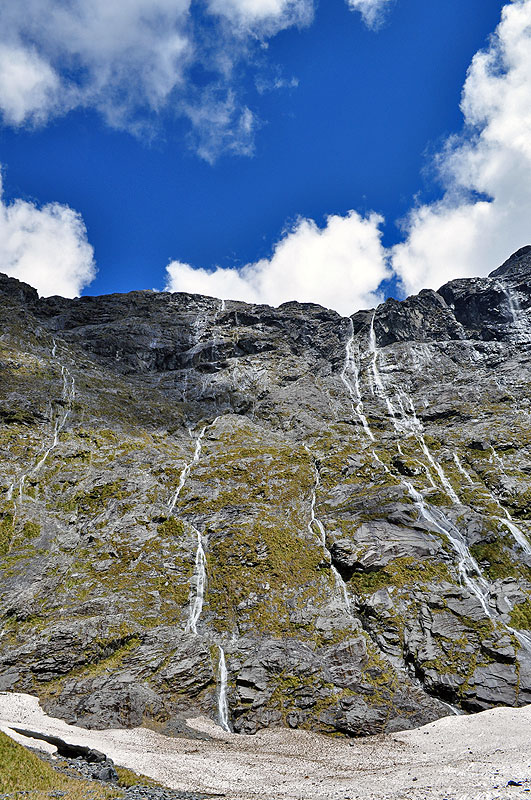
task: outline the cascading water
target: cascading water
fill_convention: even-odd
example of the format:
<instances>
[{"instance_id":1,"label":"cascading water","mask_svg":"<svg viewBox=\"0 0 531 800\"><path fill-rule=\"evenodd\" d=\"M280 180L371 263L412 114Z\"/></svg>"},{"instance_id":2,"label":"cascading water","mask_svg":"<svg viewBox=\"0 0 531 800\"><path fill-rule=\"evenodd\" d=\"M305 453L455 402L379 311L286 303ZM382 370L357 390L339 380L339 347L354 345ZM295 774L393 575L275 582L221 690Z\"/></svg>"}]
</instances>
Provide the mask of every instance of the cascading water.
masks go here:
<instances>
[{"instance_id":1,"label":"cascading water","mask_svg":"<svg viewBox=\"0 0 531 800\"><path fill-rule=\"evenodd\" d=\"M499 280L495 283L502 291L505 297L508 309L512 319L512 323L515 328L521 328L520 324L521 310L518 298L511 293L505 282Z\"/></svg>"},{"instance_id":2,"label":"cascading water","mask_svg":"<svg viewBox=\"0 0 531 800\"><path fill-rule=\"evenodd\" d=\"M189 600L189 616L185 631L197 634L197 624L202 612L207 581L206 560L202 537L198 530L194 528L197 538L197 546L195 560L195 564Z\"/></svg>"},{"instance_id":3,"label":"cascading water","mask_svg":"<svg viewBox=\"0 0 531 800\"><path fill-rule=\"evenodd\" d=\"M202 444L202 440L209 425L205 425L201 430L196 440L194 452L192 460L190 462L186 463L180 474L179 482L176 490L169 504L169 509L170 513L173 512L178 499L192 468L199 460L201 454Z\"/></svg>"},{"instance_id":4,"label":"cascading water","mask_svg":"<svg viewBox=\"0 0 531 800\"><path fill-rule=\"evenodd\" d=\"M479 601L487 617L494 622L495 618L493 612L488 603L490 591L490 585L483 575L478 564L470 552L467 545L458 529L436 508L428 508L424 500L411 484L404 482L411 496L425 520L447 538L459 557L459 573L463 583ZM514 636L526 651L531 655L531 636L516 629L509 625L498 620L505 630Z\"/></svg>"},{"instance_id":5,"label":"cascading water","mask_svg":"<svg viewBox=\"0 0 531 800\"><path fill-rule=\"evenodd\" d=\"M368 343L368 347L371 358L372 379L371 384L371 390L373 394L379 394L383 399L387 399L386 392L378 368L378 352L374 327L374 322L376 314L376 309L371 316Z\"/></svg>"},{"instance_id":6,"label":"cascading water","mask_svg":"<svg viewBox=\"0 0 531 800\"><path fill-rule=\"evenodd\" d=\"M527 556L531 557L531 545L525 535L516 524L509 513L491 491L486 490L488 495L498 506L503 513L505 517L497 517L498 521L502 523L510 532L517 543ZM491 464L495 462L500 468L504 476L508 478L503 462L499 455L496 451L494 447L491 447L492 453L490 457Z\"/></svg>"},{"instance_id":7,"label":"cascading water","mask_svg":"<svg viewBox=\"0 0 531 800\"><path fill-rule=\"evenodd\" d=\"M492 619L492 611L488 603L490 585L483 575L478 564L472 555L462 534L452 522L438 509L428 507L422 496L408 481L403 481L405 486L423 518L448 540L458 557L458 568L461 581L479 601L487 617ZM454 503L459 504L459 499L438 461L434 458L425 441L423 427L416 414L415 408L411 397L401 390L395 395L396 409L388 397L377 363L378 353L374 329L374 313L371 319L369 337L369 349L372 355L371 364L374 388L381 398L385 400L397 435L414 435L418 442L429 464L438 476L447 494ZM401 412L399 417L396 408Z\"/></svg>"},{"instance_id":8,"label":"cascading water","mask_svg":"<svg viewBox=\"0 0 531 800\"><path fill-rule=\"evenodd\" d=\"M461 462L457 453L455 451L453 454L453 458L458 470L465 478L470 485L475 484L472 478L468 472L464 467Z\"/></svg>"},{"instance_id":9,"label":"cascading water","mask_svg":"<svg viewBox=\"0 0 531 800\"><path fill-rule=\"evenodd\" d=\"M311 502L311 513L310 520L308 524L308 531L313 537L314 533L314 526L318 528L319 533L320 543L326 556L329 558L330 554L326 545L326 531L324 525L315 515L316 493L319 486L319 473L316 468L315 475L315 480ZM330 567L334 580L336 591L341 598L346 611L350 614L351 610L351 605L345 583L334 564L330 562Z\"/></svg>"},{"instance_id":10,"label":"cascading water","mask_svg":"<svg viewBox=\"0 0 531 800\"><path fill-rule=\"evenodd\" d=\"M507 518L505 519L500 517L498 519L510 532L517 543L528 557L531 557L531 545L524 534L512 520L509 514L505 511Z\"/></svg>"},{"instance_id":11,"label":"cascading water","mask_svg":"<svg viewBox=\"0 0 531 800\"><path fill-rule=\"evenodd\" d=\"M344 365L340 377L348 392L350 397L353 410L361 423L364 431L371 441L374 441L374 437L364 413L359 384L359 371L354 357L353 348L354 337L353 322L349 318L349 337L346 344Z\"/></svg>"},{"instance_id":12,"label":"cascading water","mask_svg":"<svg viewBox=\"0 0 531 800\"><path fill-rule=\"evenodd\" d=\"M481 604L486 615L492 620L492 611L488 605L489 589L489 583L484 577L479 566L470 551L461 533L451 521L438 509L432 507L428 508L421 494L408 482L403 482L423 518L447 539L459 558L458 566L460 578L466 587L474 594Z\"/></svg>"},{"instance_id":13,"label":"cascading water","mask_svg":"<svg viewBox=\"0 0 531 800\"><path fill-rule=\"evenodd\" d=\"M512 326L514 330L514 334L518 341L529 342L531 339L531 327L528 318L525 313L521 308L518 296L505 282L497 279L496 285L503 293L505 297L508 309L512 319Z\"/></svg>"},{"instance_id":14,"label":"cascading water","mask_svg":"<svg viewBox=\"0 0 531 800\"><path fill-rule=\"evenodd\" d=\"M439 478L443 486L446 493L453 503L460 504L459 498L450 483L441 464L435 458L431 452L425 440L423 426L417 416L415 407L412 399L404 390L400 390L397 396L398 406L400 408L402 416L402 427L412 432L415 436L428 462Z\"/></svg>"},{"instance_id":15,"label":"cascading water","mask_svg":"<svg viewBox=\"0 0 531 800\"><path fill-rule=\"evenodd\" d=\"M218 644L219 659L218 664L218 719L221 726L226 732L231 732L229 720L229 709L227 696L228 680L228 674L225 655L223 648Z\"/></svg>"},{"instance_id":16,"label":"cascading water","mask_svg":"<svg viewBox=\"0 0 531 800\"><path fill-rule=\"evenodd\" d=\"M60 363L62 382L62 398L63 402L66 406L64 413L57 415L55 420L52 441L50 445L37 463L27 475L33 475L38 472L47 460L51 452L58 446L60 433L64 430L68 419L71 414L73 404L75 397L75 381L74 377L64 365ZM51 353L54 358L56 357L57 345L54 338ZM23 487L26 476L23 476L20 481L20 495L22 498Z\"/></svg>"},{"instance_id":17,"label":"cascading water","mask_svg":"<svg viewBox=\"0 0 531 800\"><path fill-rule=\"evenodd\" d=\"M197 623L202 612L207 581L207 562L201 533L194 528L197 540L194 571L192 579L189 602L189 616L185 631L197 634ZM207 430L216 424L218 417L216 417L213 422L203 427L196 439L193 457L184 467L181 472L177 488L168 506L170 513L174 510L180 494L193 466L198 463L202 449L202 441Z\"/></svg>"}]
</instances>

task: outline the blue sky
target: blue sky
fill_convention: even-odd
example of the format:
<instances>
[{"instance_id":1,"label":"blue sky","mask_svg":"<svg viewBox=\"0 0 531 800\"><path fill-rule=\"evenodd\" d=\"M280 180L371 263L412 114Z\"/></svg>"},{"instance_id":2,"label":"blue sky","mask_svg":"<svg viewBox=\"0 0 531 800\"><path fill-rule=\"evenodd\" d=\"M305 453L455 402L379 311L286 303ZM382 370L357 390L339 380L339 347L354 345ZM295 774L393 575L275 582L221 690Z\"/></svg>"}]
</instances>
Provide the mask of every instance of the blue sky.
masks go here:
<instances>
[{"instance_id":1,"label":"blue sky","mask_svg":"<svg viewBox=\"0 0 531 800\"><path fill-rule=\"evenodd\" d=\"M485 274L514 250L530 240L531 204L528 188L531 155L518 136L531 125L531 101L526 86L531 66L531 0L349 0L320 0L209 0L189 6L187 0L135 0L113 20L102 20L103 29L79 33L71 21L58 16L64 53L41 20L61 6L58 0L28 0L29 9L0 10L0 162L3 166L3 204L0 210L0 269L32 282L43 293L90 294L164 287L274 303L289 299L314 300L350 313L386 294L399 295L467 274ZM173 29L171 69L159 51L161 37L150 37L163 16L164 32ZM78 16L105 14L103 0L75 0ZM129 36L136 59L115 43ZM521 176L511 195L507 176ZM100 45L101 30L109 31L109 41ZM131 18L131 6L140 6L141 16ZM151 12L150 31L141 28ZM518 205L517 219L506 220Z\"/></svg>"}]
</instances>

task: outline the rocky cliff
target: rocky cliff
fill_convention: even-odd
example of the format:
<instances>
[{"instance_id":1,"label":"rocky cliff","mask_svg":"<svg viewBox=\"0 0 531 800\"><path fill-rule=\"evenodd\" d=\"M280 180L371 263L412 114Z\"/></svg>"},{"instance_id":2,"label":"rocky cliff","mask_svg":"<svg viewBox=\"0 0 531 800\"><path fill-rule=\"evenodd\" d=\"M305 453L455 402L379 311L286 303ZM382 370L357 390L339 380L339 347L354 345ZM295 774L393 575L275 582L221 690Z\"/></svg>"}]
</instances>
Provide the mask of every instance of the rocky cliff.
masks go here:
<instances>
[{"instance_id":1,"label":"rocky cliff","mask_svg":"<svg viewBox=\"0 0 531 800\"><path fill-rule=\"evenodd\" d=\"M531 702L531 361L531 246L517 252L488 278L452 281L440 289L344 317L316 305L288 303L276 309L191 295L142 292L79 299L39 298L31 287L0 275L0 437L0 687L38 694L49 712L94 727L147 724L169 733L182 731L186 717L201 712L244 734L272 724L359 735L416 726L457 709L474 711L500 704L521 705Z\"/></svg>"}]
</instances>

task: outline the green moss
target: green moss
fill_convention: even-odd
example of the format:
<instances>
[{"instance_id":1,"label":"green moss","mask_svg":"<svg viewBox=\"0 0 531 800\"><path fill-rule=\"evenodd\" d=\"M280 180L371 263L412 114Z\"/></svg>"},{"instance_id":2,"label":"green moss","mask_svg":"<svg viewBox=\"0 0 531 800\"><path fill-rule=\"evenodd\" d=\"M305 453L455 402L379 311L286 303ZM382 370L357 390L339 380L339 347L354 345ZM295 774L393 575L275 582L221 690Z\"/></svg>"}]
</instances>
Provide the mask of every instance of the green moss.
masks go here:
<instances>
[{"instance_id":1,"label":"green moss","mask_svg":"<svg viewBox=\"0 0 531 800\"><path fill-rule=\"evenodd\" d=\"M35 420L34 414L28 410L14 407L10 407L0 406L0 422L10 425L16 424L17 425L23 425L28 426L34 424Z\"/></svg>"},{"instance_id":2,"label":"green moss","mask_svg":"<svg viewBox=\"0 0 531 800\"><path fill-rule=\"evenodd\" d=\"M337 704L339 698L337 688L332 684L323 680L323 676L319 673L295 674L283 671L272 676L273 690L269 703L270 707L279 711L284 725L288 725L288 716L294 712L303 719L301 728L315 728L315 722L321 713L331 706Z\"/></svg>"},{"instance_id":3,"label":"green moss","mask_svg":"<svg viewBox=\"0 0 531 800\"><path fill-rule=\"evenodd\" d=\"M362 595L372 594L380 589L388 587L400 587L425 585L435 582L450 581L451 577L446 564L429 561L417 561L412 557L403 557L390 562L384 569L362 572L354 572L349 582L349 586L355 594Z\"/></svg>"},{"instance_id":4,"label":"green moss","mask_svg":"<svg viewBox=\"0 0 531 800\"><path fill-rule=\"evenodd\" d=\"M91 514L101 512L110 500L120 500L130 496L131 492L124 490L125 483L122 479L107 483L95 486L91 491L85 494L78 494L73 499L74 506L82 513Z\"/></svg>"},{"instance_id":5,"label":"green moss","mask_svg":"<svg viewBox=\"0 0 531 800\"><path fill-rule=\"evenodd\" d=\"M518 493L516 496L511 496L511 498L506 501L515 517L526 520L531 519L531 488L530 488Z\"/></svg>"},{"instance_id":6,"label":"green moss","mask_svg":"<svg viewBox=\"0 0 531 800\"><path fill-rule=\"evenodd\" d=\"M441 442L436 438L430 434L425 433L423 438L425 443L430 450L434 451L440 450L441 446Z\"/></svg>"},{"instance_id":7,"label":"green moss","mask_svg":"<svg viewBox=\"0 0 531 800\"><path fill-rule=\"evenodd\" d=\"M182 537L186 531L182 521L173 517L172 516L157 526L157 531L162 535L172 537Z\"/></svg>"},{"instance_id":8,"label":"green moss","mask_svg":"<svg viewBox=\"0 0 531 800\"><path fill-rule=\"evenodd\" d=\"M467 637L463 636L458 639L451 641L447 640L447 646L442 654L436 658L427 660L422 663L422 670L435 670L439 675L456 674L462 677L466 683L475 670L477 665L477 657L475 652L467 653L464 649L467 643Z\"/></svg>"},{"instance_id":9,"label":"green moss","mask_svg":"<svg viewBox=\"0 0 531 800\"><path fill-rule=\"evenodd\" d=\"M526 600L525 602L515 605L511 612L510 619L511 624L514 628L526 630L531 630L531 600Z\"/></svg>"},{"instance_id":10,"label":"green moss","mask_svg":"<svg viewBox=\"0 0 531 800\"><path fill-rule=\"evenodd\" d=\"M518 577L526 567L515 562L514 557L507 546L511 541L505 536L499 536L493 541L480 543L470 547L471 553L491 580L501 579L509 577Z\"/></svg>"},{"instance_id":11,"label":"green moss","mask_svg":"<svg viewBox=\"0 0 531 800\"><path fill-rule=\"evenodd\" d=\"M139 647L141 643L140 637L132 635L117 647L115 640L103 641L97 645L105 655L108 649L112 649L112 653L90 664L78 672L76 676L80 678L88 677L92 677L104 674L111 674L119 670L129 653ZM69 678L73 677L73 673L69 673Z\"/></svg>"},{"instance_id":12,"label":"green moss","mask_svg":"<svg viewBox=\"0 0 531 800\"><path fill-rule=\"evenodd\" d=\"M41 530L41 525L38 523L30 521L26 521L23 526L22 532L25 539L32 539L36 538L40 536Z\"/></svg>"},{"instance_id":13,"label":"green moss","mask_svg":"<svg viewBox=\"0 0 531 800\"><path fill-rule=\"evenodd\" d=\"M137 773L132 770L122 767L117 766L115 767L118 777L118 785L122 788L127 788L139 785L153 787L162 787L163 785L156 781L142 774Z\"/></svg>"},{"instance_id":14,"label":"green moss","mask_svg":"<svg viewBox=\"0 0 531 800\"><path fill-rule=\"evenodd\" d=\"M367 641L367 658L362 675L362 682L369 685L372 691L369 694L368 701L370 705L389 706L392 704L392 695L398 687L398 680L397 673L389 663L385 661L377 650L367 634L365 634Z\"/></svg>"},{"instance_id":15,"label":"green moss","mask_svg":"<svg viewBox=\"0 0 531 800\"><path fill-rule=\"evenodd\" d=\"M5 511L0 513L0 556L4 555L8 552L12 539L14 531L14 517L12 512Z\"/></svg>"},{"instance_id":16,"label":"green moss","mask_svg":"<svg viewBox=\"0 0 531 800\"><path fill-rule=\"evenodd\" d=\"M441 507L447 506L449 505L448 496L444 490L434 490L430 491L426 498L430 505Z\"/></svg>"},{"instance_id":17,"label":"green moss","mask_svg":"<svg viewBox=\"0 0 531 800\"><path fill-rule=\"evenodd\" d=\"M309 601L322 593L326 577L320 567L322 560L322 549L309 543L290 527L275 520L243 523L238 529L225 533L222 539L212 540L207 556L209 583L208 603L214 615L214 625L221 630L229 630L245 621L256 631L280 634L295 630L297 626L290 622L290 610L294 608L304 609Z\"/></svg>"}]
</instances>

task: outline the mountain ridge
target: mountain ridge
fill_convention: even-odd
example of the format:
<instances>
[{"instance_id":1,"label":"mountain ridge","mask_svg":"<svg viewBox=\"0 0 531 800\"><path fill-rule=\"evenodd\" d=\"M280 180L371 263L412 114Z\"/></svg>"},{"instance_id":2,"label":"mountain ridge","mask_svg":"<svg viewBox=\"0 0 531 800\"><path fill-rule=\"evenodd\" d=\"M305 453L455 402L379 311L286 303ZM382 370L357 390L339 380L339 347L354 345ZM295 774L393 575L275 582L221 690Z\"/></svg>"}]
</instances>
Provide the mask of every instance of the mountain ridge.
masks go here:
<instances>
[{"instance_id":1,"label":"mountain ridge","mask_svg":"<svg viewBox=\"0 0 531 800\"><path fill-rule=\"evenodd\" d=\"M447 702L471 712L499 704L522 705L531 701L531 535L530 448L527 344L531 330L531 247L522 248L487 278L460 279L399 302L392 300L348 318L314 304L286 303L276 309L200 296L137 292L93 298L39 298L31 287L0 275L0 304L2 316L0 414L4 459L0 479L1 573L0 688L37 693L48 711L71 721L100 727L147 724L172 734L184 730L186 717L201 710L242 734L278 724L357 736L415 726L448 713Z\"/></svg>"}]
</instances>

